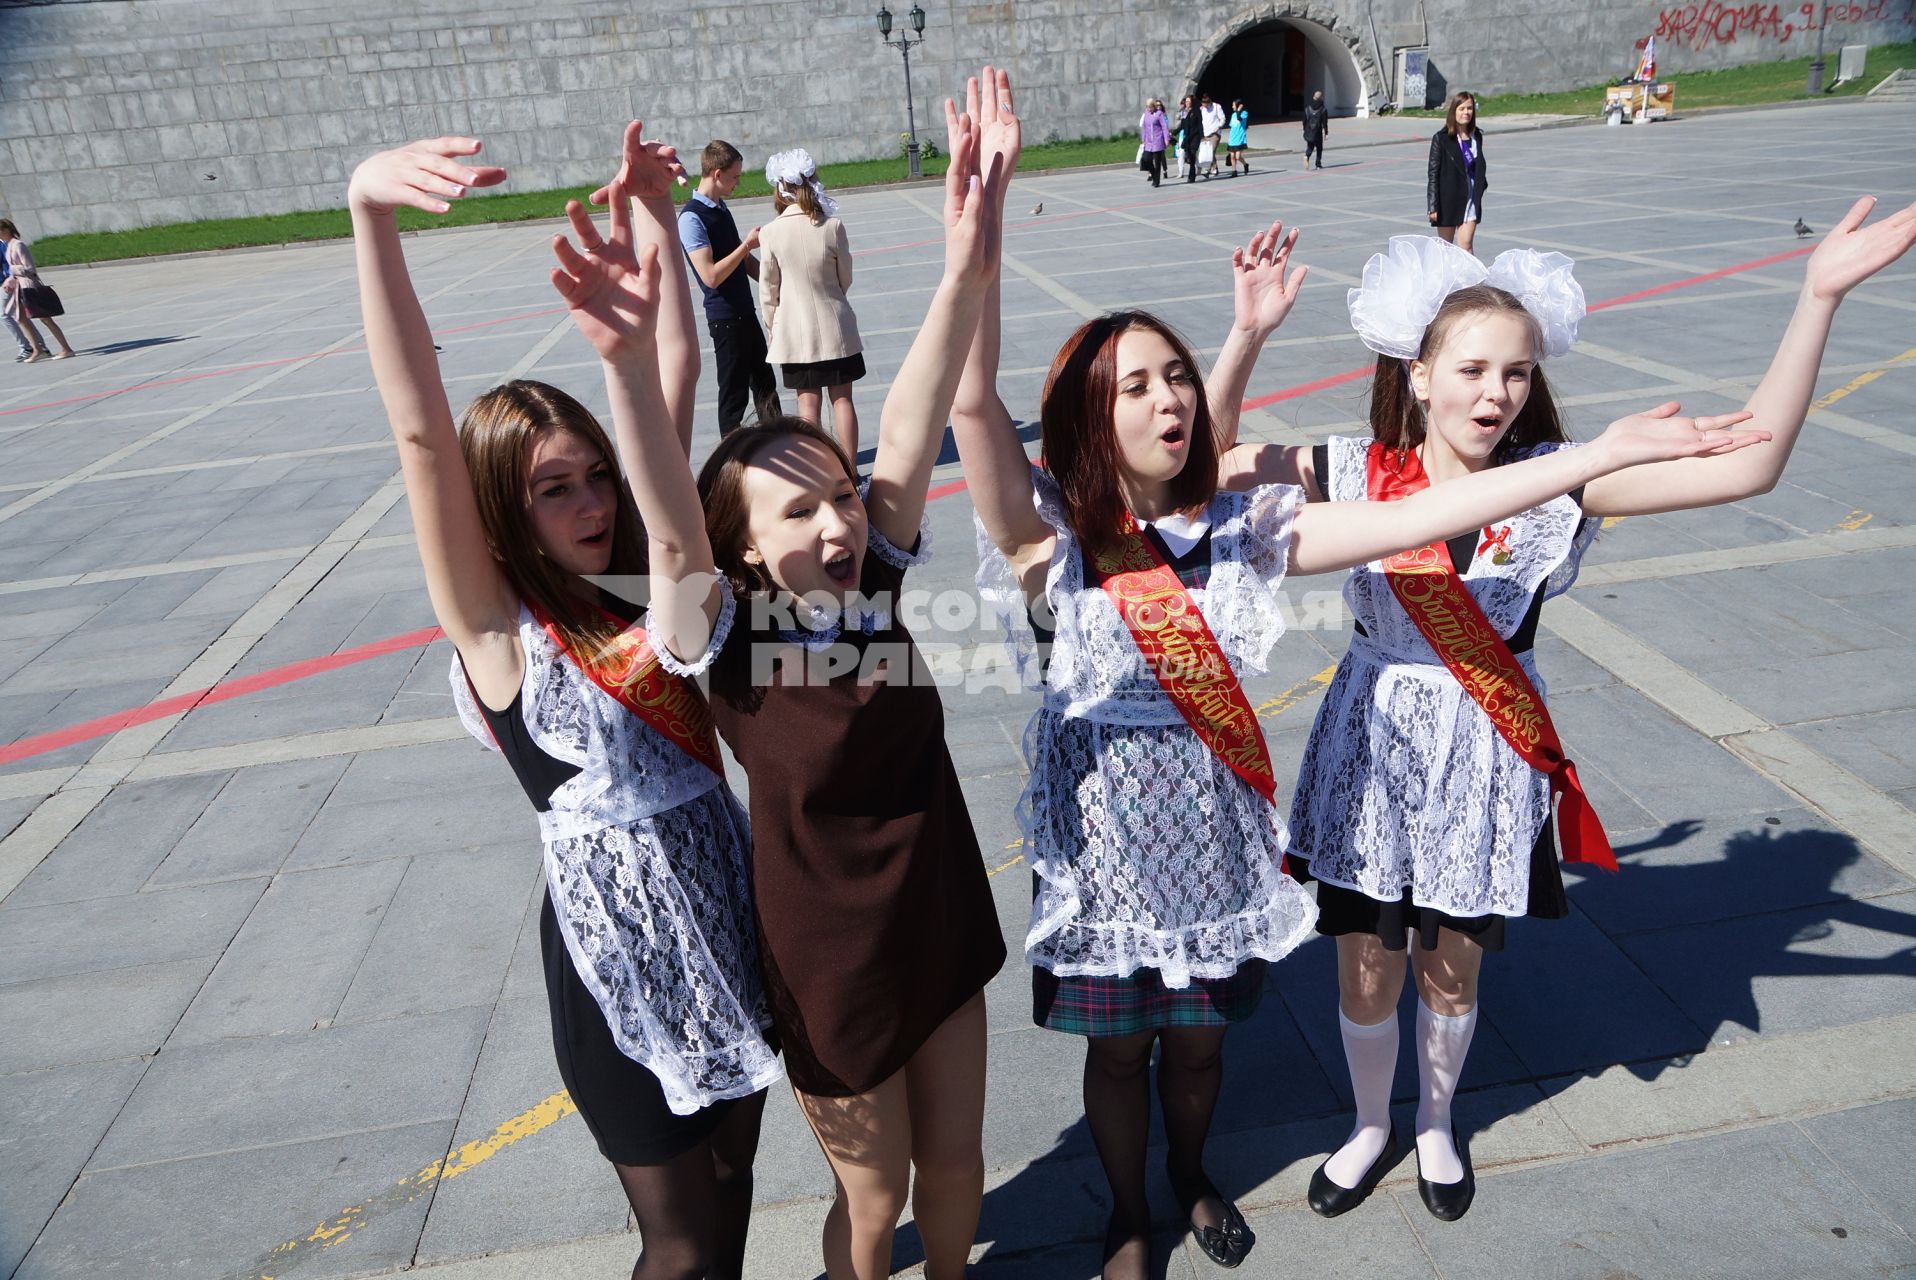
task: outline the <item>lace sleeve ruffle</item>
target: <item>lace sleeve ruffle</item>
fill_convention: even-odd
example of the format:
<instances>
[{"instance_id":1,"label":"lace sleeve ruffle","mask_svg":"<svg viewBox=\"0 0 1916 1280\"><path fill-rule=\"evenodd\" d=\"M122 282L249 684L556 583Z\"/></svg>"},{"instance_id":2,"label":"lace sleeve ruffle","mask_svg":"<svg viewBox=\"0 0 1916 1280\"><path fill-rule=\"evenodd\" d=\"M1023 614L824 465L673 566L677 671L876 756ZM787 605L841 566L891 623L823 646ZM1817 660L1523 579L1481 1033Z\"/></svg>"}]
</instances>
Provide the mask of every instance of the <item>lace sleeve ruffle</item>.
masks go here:
<instances>
[{"instance_id":1,"label":"lace sleeve ruffle","mask_svg":"<svg viewBox=\"0 0 1916 1280\"><path fill-rule=\"evenodd\" d=\"M651 608L647 610L644 621L646 637L662 668L671 674L689 678L703 674L710 666L724 646L732 628L736 611L736 601L728 579L722 574L715 577L719 605L706 646L697 657L688 661L675 656L656 633Z\"/></svg>"},{"instance_id":2,"label":"lace sleeve ruffle","mask_svg":"<svg viewBox=\"0 0 1916 1280\"><path fill-rule=\"evenodd\" d=\"M908 551L897 546L868 521L868 551L895 568L902 570L926 563L931 558L932 539L928 513L921 518L915 549ZM860 481L858 491L861 502L867 502L871 481L868 477Z\"/></svg>"},{"instance_id":3,"label":"lace sleeve ruffle","mask_svg":"<svg viewBox=\"0 0 1916 1280\"><path fill-rule=\"evenodd\" d=\"M1212 583L1206 594L1206 609L1215 630L1235 637L1239 659L1253 672L1265 674L1267 655L1285 631L1287 612L1283 592L1295 516L1306 497L1298 486L1274 484L1259 486L1243 494L1220 495L1219 518L1214 530Z\"/></svg>"},{"instance_id":4,"label":"lace sleeve ruffle","mask_svg":"<svg viewBox=\"0 0 1916 1280\"><path fill-rule=\"evenodd\" d=\"M979 566L975 582L984 604L1002 628L1022 684L1027 689L1043 688L1043 666L1038 660L1037 638L1031 623L1031 612L1021 585L1009 561L986 532L981 521L974 515ZM1057 536L1046 579L1046 599L1052 612L1059 609L1061 577L1064 567L1076 560L1075 542L1065 518L1059 487L1046 473L1034 466L1031 470L1034 506Z\"/></svg>"},{"instance_id":5,"label":"lace sleeve ruffle","mask_svg":"<svg viewBox=\"0 0 1916 1280\"><path fill-rule=\"evenodd\" d=\"M489 727L480 713L469 681L459 657L455 651L450 663L449 678L453 701L459 720L466 731L486 748L496 752L500 750Z\"/></svg>"}]
</instances>

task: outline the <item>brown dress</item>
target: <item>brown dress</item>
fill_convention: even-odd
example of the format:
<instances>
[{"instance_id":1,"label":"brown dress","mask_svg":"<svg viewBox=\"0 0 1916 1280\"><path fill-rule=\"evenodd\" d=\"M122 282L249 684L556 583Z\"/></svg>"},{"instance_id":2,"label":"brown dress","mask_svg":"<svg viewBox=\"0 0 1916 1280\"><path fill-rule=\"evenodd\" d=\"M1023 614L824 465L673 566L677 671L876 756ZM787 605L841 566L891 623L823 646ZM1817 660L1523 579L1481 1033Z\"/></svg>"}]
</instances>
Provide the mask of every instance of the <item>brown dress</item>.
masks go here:
<instances>
[{"instance_id":1,"label":"brown dress","mask_svg":"<svg viewBox=\"0 0 1916 1280\"><path fill-rule=\"evenodd\" d=\"M753 630L751 602L742 599L738 623L713 669L713 709L718 728L747 774L753 834L753 882L767 992L792 1084L809 1095L844 1096L867 1092L898 1071L931 1034L1003 967L1006 951L979 849L944 737L942 703L906 628L891 620L868 635L847 626L832 659L859 658L829 681L820 673L829 653L808 653L769 624ZM861 571L860 591L876 602L896 594L905 570L884 560L875 531ZM780 672L770 683L754 683L754 650L762 679L775 652Z\"/></svg>"}]
</instances>

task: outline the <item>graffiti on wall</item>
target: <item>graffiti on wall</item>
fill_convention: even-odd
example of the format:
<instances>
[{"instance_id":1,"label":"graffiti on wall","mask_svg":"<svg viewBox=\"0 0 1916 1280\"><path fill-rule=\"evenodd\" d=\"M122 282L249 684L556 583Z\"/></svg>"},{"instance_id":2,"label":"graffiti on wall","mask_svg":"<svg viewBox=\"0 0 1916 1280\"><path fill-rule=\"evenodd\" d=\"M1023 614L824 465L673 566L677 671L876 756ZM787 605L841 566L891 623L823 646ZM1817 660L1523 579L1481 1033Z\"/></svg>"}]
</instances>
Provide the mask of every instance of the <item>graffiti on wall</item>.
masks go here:
<instances>
[{"instance_id":1,"label":"graffiti on wall","mask_svg":"<svg viewBox=\"0 0 1916 1280\"><path fill-rule=\"evenodd\" d=\"M1660 10L1655 33L1658 39L1699 49L1751 40L1785 43L1801 32L1813 32L1824 26L1833 27L1893 20L1916 21L1916 0L1839 0L1829 3L1805 2L1796 7L1773 3L1725 3L1721 0L1703 0Z\"/></svg>"}]
</instances>

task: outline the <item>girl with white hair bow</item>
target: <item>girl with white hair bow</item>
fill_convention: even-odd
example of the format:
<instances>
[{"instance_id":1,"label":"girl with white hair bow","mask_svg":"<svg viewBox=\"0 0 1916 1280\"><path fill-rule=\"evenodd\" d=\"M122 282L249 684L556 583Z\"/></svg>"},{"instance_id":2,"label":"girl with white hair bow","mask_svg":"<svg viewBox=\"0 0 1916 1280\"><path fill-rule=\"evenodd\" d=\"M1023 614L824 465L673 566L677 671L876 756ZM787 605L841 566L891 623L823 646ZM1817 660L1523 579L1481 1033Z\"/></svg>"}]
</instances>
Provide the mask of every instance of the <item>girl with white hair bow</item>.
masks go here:
<instances>
[{"instance_id":1,"label":"girl with white hair bow","mask_svg":"<svg viewBox=\"0 0 1916 1280\"><path fill-rule=\"evenodd\" d=\"M780 368L784 385L798 394L800 416L816 424L821 422L824 397L831 399L835 433L849 458L857 458L859 425L850 385L866 373L856 318L846 296L853 274L852 256L836 202L826 195L811 155L802 148L775 153L765 166L777 216L760 231L760 306L769 337L769 360Z\"/></svg>"},{"instance_id":2,"label":"girl with white hair bow","mask_svg":"<svg viewBox=\"0 0 1916 1280\"><path fill-rule=\"evenodd\" d=\"M1449 1110L1477 1021L1477 982L1484 950L1501 950L1508 916L1564 917L1569 912L1551 826L1553 798L1565 858L1615 869L1614 858L1550 723L1530 651L1544 601L1569 589L1602 517L1656 514L1755 497L1776 485L1804 420L1834 311L1845 294L1916 243L1916 205L1864 229L1873 200L1860 200L1809 259L1803 294L1767 373L1740 414L1687 420L1671 402L1620 423L1657 421L1703 434L1744 419L1761 441L1747 448L1617 470L1512 517L1351 569L1344 592L1357 632L1328 689L1305 750L1291 809L1292 868L1318 884L1319 932L1337 937L1342 1038L1358 1116L1350 1137L1314 1174L1308 1202L1330 1217L1356 1207L1397 1160L1389 1107L1399 1042L1396 1008L1408 966L1417 978L1416 1056L1421 1080L1415 1132L1420 1194L1432 1215L1454 1221L1470 1208L1475 1180L1459 1149ZM1586 306L1564 256L1511 250L1487 267L1464 250L1430 237L1395 237L1348 296L1352 323L1377 358L1368 438L1334 438L1324 445L1240 450L1226 463L1235 487L1276 480L1300 484L1311 500L1399 500L1473 480L1521 460L1563 455L1570 447L1540 361L1569 350ZM1241 396L1257 344L1226 350L1233 367L1212 381Z\"/></svg>"}]
</instances>

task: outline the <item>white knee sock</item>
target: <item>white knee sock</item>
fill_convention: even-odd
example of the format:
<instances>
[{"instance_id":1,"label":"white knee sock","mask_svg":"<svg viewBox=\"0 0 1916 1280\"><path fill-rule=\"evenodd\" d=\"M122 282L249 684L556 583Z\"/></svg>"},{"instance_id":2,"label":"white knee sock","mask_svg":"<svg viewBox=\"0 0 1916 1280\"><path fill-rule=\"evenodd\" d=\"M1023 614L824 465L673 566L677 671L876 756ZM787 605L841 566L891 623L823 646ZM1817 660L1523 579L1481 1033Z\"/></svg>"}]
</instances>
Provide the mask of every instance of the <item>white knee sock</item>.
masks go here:
<instances>
[{"instance_id":1,"label":"white knee sock","mask_svg":"<svg viewBox=\"0 0 1916 1280\"><path fill-rule=\"evenodd\" d=\"M1451 1136L1451 1105L1474 1032L1479 1011L1474 1007L1462 1016L1445 1016L1434 1012L1418 1000L1416 1047L1420 1078L1420 1095L1415 1128L1421 1176L1433 1183L1458 1183L1465 1172Z\"/></svg>"},{"instance_id":2,"label":"white knee sock","mask_svg":"<svg viewBox=\"0 0 1916 1280\"><path fill-rule=\"evenodd\" d=\"M1339 1008L1339 1023L1356 1109L1356 1125L1347 1141L1327 1162L1326 1171L1330 1179L1346 1189L1354 1188L1375 1161L1386 1144L1390 1127L1390 1101L1399 1045L1398 1019L1394 1010L1383 1022L1368 1026L1354 1023Z\"/></svg>"}]
</instances>

